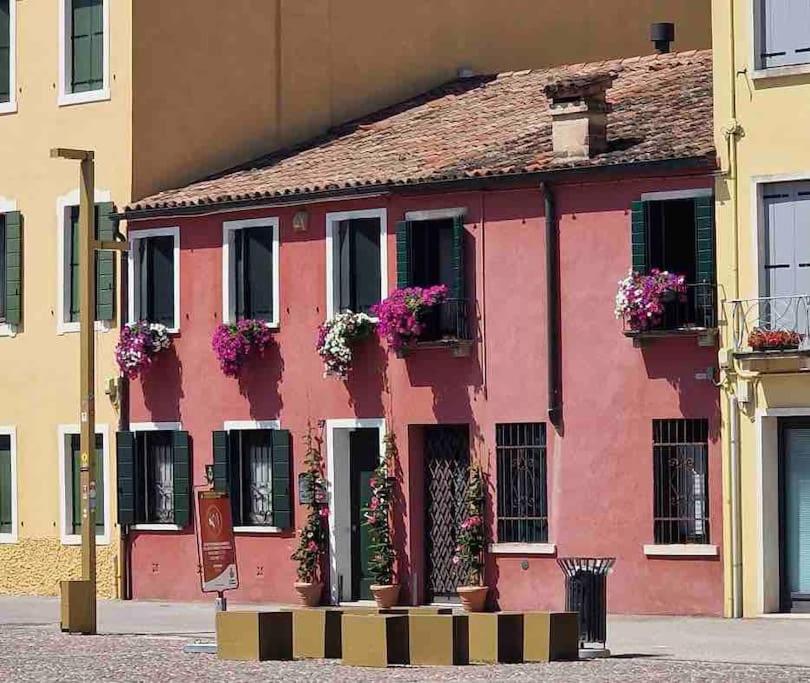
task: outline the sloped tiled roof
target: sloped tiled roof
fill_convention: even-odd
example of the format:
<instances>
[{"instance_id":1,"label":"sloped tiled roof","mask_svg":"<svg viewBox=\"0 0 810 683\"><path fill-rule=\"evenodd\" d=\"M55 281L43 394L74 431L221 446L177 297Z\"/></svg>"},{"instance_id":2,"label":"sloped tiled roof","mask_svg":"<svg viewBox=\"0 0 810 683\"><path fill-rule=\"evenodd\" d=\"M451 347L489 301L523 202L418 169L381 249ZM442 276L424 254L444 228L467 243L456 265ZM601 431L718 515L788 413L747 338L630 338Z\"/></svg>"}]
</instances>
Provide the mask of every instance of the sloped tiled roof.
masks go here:
<instances>
[{"instance_id":1,"label":"sloped tiled roof","mask_svg":"<svg viewBox=\"0 0 810 683\"><path fill-rule=\"evenodd\" d=\"M150 196L129 206L129 212L295 197L356 188L406 185L472 178L549 171L572 167L600 167L622 164L700 158L712 163L715 155L712 131L712 67L710 51L693 51L459 79L420 96L341 127L302 146L263 157L207 179ZM555 159L552 154L550 105L543 88L562 79L584 78L602 72L615 73L616 79L607 94L613 110L608 117L608 152L577 162Z\"/></svg>"}]
</instances>

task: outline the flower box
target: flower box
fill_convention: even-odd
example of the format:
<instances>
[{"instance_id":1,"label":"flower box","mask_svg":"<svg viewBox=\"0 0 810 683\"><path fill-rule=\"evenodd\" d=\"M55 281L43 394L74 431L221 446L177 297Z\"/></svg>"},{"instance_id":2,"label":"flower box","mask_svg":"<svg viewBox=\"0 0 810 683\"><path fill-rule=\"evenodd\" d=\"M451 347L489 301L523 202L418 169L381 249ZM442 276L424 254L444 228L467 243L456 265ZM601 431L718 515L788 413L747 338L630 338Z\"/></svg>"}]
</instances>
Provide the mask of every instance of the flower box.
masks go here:
<instances>
[{"instance_id":1,"label":"flower box","mask_svg":"<svg viewBox=\"0 0 810 683\"><path fill-rule=\"evenodd\" d=\"M756 328L749 335L748 342L753 352L784 351L797 350L805 336L795 331L785 330L767 330L760 328Z\"/></svg>"}]
</instances>

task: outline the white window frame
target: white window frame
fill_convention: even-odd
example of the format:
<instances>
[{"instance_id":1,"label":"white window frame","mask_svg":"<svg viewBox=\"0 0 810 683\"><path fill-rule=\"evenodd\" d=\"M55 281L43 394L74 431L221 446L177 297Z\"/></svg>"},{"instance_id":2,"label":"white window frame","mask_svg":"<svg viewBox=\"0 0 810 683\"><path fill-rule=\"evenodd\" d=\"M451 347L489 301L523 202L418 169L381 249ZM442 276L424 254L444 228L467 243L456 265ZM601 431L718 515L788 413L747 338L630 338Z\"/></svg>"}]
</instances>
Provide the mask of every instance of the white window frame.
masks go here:
<instances>
[{"instance_id":1,"label":"white window frame","mask_svg":"<svg viewBox=\"0 0 810 683\"><path fill-rule=\"evenodd\" d=\"M59 335L75 333L80 332L80 322L71 322L66 320L69 309L69 292L66 286L68 266L70 256L67 249L66 231L69 225L69 211L72 207L80 205L80 193L78 188L57 198L56 206L57 252L57 292L56 299L57 305L56 328ZM107 190L94 189L94 204L111 202L111 192ZM109 332L111 321L95 321L94 327L97 332Z\"/></svg>"},{"instance_id":2,"label":"white window frame","mask_svg":"<svg viewBox=\"0 0 810 683\"><path fill-rule=\"evenodd\" d=\"M60 526L60 536L62 545L81 545L81 534L75 534L70 531L73 522L69 501L73 501L72 478L68 475L69 467L68 460L70 456L65 447L66 436L80 434L80 426L76 424L63 424L58 426L58 462L59 484ZM110 446L109 437L109 428L107 424L96 424L96 435L102 435L103 451L104 507L102 511L104 526L103 534L96 533L96 542L100 545L108 545L110 541L110 533L112 524L111 513L111 499L112 495ZM96 515L100 514L97 508Z\"/></svg>"},{"instance_id":3,"label":"white window frame","mask_svg":"<svg viewBox=\"0 0 810 683\"><path fill-rule=\"evenodd\" d=\"M234 244L236 231L243 229L258 227L270 227L273 231L272 281L273 299L273 320L266 322L269 328L278 329L280 324L279 255L279 217L270 217L266 218L228 221L223 223L222 255L222 319L225 324L236 322L236 287L235 254Z\"/></svg>"},{"instance_id":4,"label":"white window frame","mask_svg":"<svg viewBox=\"0 0 810 683\"><path fill-rule=\"evenodd\" d=\"M337 294L339 289L339 284L335 280L339 272L335 264L336 260L337 236L338 225L341 221L362 218L378 218L380 223L380 302L388 296L388 260L387 237L388 233L387 216L387 209L381 208L326 213L326 320L332 319L336 313L338 308Z\"/></svg>"},{"instance_id":5,"label":"white window frame","mask_svg":"<svg viewBox=\"0 0 810 683\"><path fill-rule=\"evenodd\" d=\"M747 9L750 20L749 26L751 39L750 43L751 49L749 57L751 78L755 80L810 74L810 64L805 64L777 67L764 67L760 58L762 50L762 27L760 21L762 0L748 0Z\"/></svg>"},{"instance_id":6,"label":"white window frame","mask_svg":"<svg viewBox=\"0 0 810 683\"><path fill-rule=\"evenodd\" d=\"M9 55L9 101L0 103L0 115L9 114L17 112L16 61L16 0L10 0L9 5L10 44Z\"/></svg>"},{"instance_id":7,"label":"white window frame","mask_svg":"<svg viewBox=\"0 0 810 683\"><path fill-rule=\"evenodd\" d=\"M6 435L10 437L11 475L11 501L12 529L10 533L0 533L0 544L13 544L18 542L18 530L19 526L18 507L17 469L17 449L16 426L0 426L0 435Z\"/></svg>"},{"instance_id":8,"label":"white window frame","mask_svg":"<svg viewBox=\"0 0 810 683\"><path fill-rule=\"evenodd\" d=\"M110 86L110 0L103 0L103 86L100 90L72 93L69 84L72 79L71 67L72 63L71 28L71 14L68 4L72 0L58 0L59 10L59 30L58 34L59 48L59 73L58 106L67 106L92 102L105 101L111 99Z\"/></svg>"},{"instance_id":9,"label":"white window frame","mask_svg":"<svg viewBox=\"0 0 810 683\"><path fill-rule=\"evenodd\" d=\"M129 431L134 432L157 431L183 431L182 422L139 422L137 423L131 423ZM139 531L182 531L184 528L176 524L168 523L138 523L130 526L131 529ZM193 480L191 487L193 493Z\"/></svg>"},{"instance_id":10,"label":"white window frame","mask_svg":"<svg viewBox=\"0 0 810 683\"><path fill-rule=\"evenodd\" d=\"M17 211L17 206L16 201L0 196L0 214L4 214L10 212ZM0 337L14 337L17 333L17 326L4 322L0 323ZM0 273L4 277L6 273Z\"/></svg>"},{"instance_id":11,"label":"white window frame","mask_svg":"<svg viewBox=\"0 0 810 683\"><path fill-rule=\"evenodd\" d=\"M171 227L136 230L131 230L129 234L128 273L128 322L137 322L140 318L140 311L136 307L136 298L135 293L139 290L140 282L140 268L135 266L138 255L137 241L145 238L165 236L171 236L174 241L173 255L174 265L174 325L168 328L168 332L174 334L180 332L180 227Z\"/></svg>"},{"instance_id":12,"label":"white window frame","mask_svg":"<svg viewBox=\"0 0 810 683\"><path fill-rule=\"evenodd\" d=\"M237 420L233 421L224 421L223 428L225 432L236 431L265 430L281 430L281 424L279 420L263 420L259 421L247 420ZM274 534L284 532L284 529L273 526L256 526L245 525L234 527L234 533L253 534Z\"/></svg>"}]
</instances>

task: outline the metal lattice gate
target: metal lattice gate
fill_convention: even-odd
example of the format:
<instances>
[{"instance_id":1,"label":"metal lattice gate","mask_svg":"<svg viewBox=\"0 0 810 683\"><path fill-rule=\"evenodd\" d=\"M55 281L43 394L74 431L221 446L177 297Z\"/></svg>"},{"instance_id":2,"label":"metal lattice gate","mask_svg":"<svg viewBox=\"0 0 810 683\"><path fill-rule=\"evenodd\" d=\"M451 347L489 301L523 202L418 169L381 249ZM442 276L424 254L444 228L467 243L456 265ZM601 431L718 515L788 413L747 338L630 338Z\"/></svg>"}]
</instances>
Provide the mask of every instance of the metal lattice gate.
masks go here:
<instances>
[{"instance_id":1,"label":"metal lattice gate","mask_svg":"<svg viewBox=\"0 0 810 683\"><path fill-rule=\"evenodd\" d=\"M425 428L425 459L426 465L425 492L426 514L425 533L427 574L426 589L428 601L447 601L456 599L456 589L462 582L462 568L453 562L456 545L456 534L463 517L463 504L469 470L469 435L467 426L433 426Z\"/></svg>"}]
</instances>

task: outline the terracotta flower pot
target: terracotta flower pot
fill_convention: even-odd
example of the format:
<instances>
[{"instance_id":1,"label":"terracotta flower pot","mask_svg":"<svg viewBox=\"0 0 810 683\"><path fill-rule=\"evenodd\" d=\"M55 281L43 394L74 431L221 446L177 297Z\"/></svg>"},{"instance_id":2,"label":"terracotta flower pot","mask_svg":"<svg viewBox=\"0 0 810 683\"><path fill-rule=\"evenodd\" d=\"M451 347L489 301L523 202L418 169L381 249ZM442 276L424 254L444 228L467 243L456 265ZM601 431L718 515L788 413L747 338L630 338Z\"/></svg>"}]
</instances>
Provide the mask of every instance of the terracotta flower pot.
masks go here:
<instances>
[{"instance_id":1,"label":"terracotta flower pot","mask_svg":"<svg viewBox=\"0 0 810 683\"><path fill-rule=\"evenodd\" d=\"M320 604L323 585L322 583L300 582L295 582L294 586L299 596L299 599L302 605L306 607L314 607Z\"/></svg>"},{"instance_id":2,"label":"terracotta flower pot","mask_svg":"<svg viewBox=\"0 0 810 683\"><path fill-rule=\"evenodd\" d=\"M395 606L398 602L400 587L397 583L390 585L371 585L370 588L378 607L382 609L387 609Z\"/></svg>"},{"instance_id":3,"label":"terracotta flower pot","mask_svg":"<svg viewBox=\"0 0 810 683\"><path fill-rule=\"evenodd\" d=\"M489 588L486 586L459 586L457 591L461 600L463 609L468 612L484 612L486 600Z\"/></svg>"}]
</instances>

